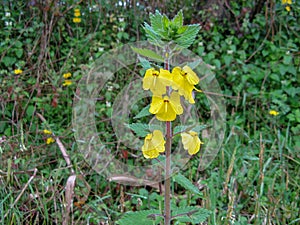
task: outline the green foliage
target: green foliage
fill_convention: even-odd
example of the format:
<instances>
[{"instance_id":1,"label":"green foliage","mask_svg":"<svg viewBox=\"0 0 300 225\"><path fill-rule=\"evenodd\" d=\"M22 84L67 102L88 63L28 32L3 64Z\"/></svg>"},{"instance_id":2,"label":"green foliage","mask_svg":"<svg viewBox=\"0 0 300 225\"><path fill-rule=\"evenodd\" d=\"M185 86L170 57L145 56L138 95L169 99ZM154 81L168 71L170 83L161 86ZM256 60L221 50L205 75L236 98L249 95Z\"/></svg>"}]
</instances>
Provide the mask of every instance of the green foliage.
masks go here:
<instances>
[{"instance_id":1,"label":"green foliage","mask_svg":"<svg viewBox=\"0 0 300 225\"><path fill-rule=\"evenodd\" d=\"M157 9L155 14L150 14L150 25L145 22L143 26L149 41L155 44L159 45L163 45L163 42L170 42L170 41L174 42L180 46L184 48L188 48L194 41L201 27L197 24L191 25L183 25L183 14L180 10L177 15L171 21L166 15L162 15Z\"/></svg>"},{"instance_id":2,"label":"green foliage","mask_svg":"<svg viewBox=\"0 0 300 225\"><path fill-rule=\"evenodd\" d=\"M139 48L131 47L133 51L140 55L144 56L157 61L159 62L163 62L164 60L164 58L153 51L148 49L143 49Z\"/></svg>"},{"instance_id":3,"label":"green foliage","mask_svg":"<svg viewBox=\"0 0 300 225\"><path fill-rule=\"evenodd\" d=\"M137 223L140 225L148 225L159 224L162 219L162 215L161 215L159 210L142 210L144 211L132 212L127 212L121 219L117 221L117 224L122 225L132 225L133 223Z\"/></svg>"},{"instance_id":4,"label":"green foliage","mask_svg":"<svg viewBox=\"0 0 300 225\"><path fill-rule=\"evenodd\" d=\"M206 221L208 217L211 213L210 211L206 209L193 206L185 206L187 207L177 208L173 209L172 216L173 217L175 221L182 223L187 223L198 224L202 223Z\"/></svg>"},{"instance_id":5,"label":"green foliage","mask_svg":"<svg viewBox=\"0 0 300 225\"><path fill-rule=\"evenodd\" d=\"M190 180L180 173L179 173L175 175L173 179L174 179L175 182L179 184L187 190L192 192L193 193L197 195L202 195L202 193L200 193L198 189Z\"/></svg>"},{"instance_id":6,"label":"green foliage","mask_svg":"<svg viewBox=\"0 0 300 225\"><path fill-rule=\"evenodd\" d=\"M146 124L140 123L132 123L127 125L136 135L140 137L144 137L148 134L152 132L152 131L156 129L157 130L161 130L161 127L157 125Z\"/></svg>"}]
</instances>

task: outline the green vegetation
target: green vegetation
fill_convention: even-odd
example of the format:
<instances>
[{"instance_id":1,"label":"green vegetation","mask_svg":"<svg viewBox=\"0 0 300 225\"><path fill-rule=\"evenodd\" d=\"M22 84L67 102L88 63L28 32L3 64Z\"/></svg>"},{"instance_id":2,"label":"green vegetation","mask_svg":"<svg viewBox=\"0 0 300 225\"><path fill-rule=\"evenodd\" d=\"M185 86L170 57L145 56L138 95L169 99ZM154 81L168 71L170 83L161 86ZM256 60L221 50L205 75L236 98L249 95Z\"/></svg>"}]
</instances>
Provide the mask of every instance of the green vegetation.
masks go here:
<instances>
[{"instance_id":1,"label":"green vegetation","mask_svg":"<svg viewBox=\"0 0 300 225\"><path fill-rule=\"evenodd\" d=\"M127 43L146 40L145 23L149 24L149 13L158 9L172 19L181 8L185 17L184 24L200 24L201 28L194 43L189 49L201 57L205 63L210 64L223 91L227 114L226 122L227 128L222 147L213 162L206 168L200 167L201 152L194 156L179 174L173 178L175 182L172 187L172 205L178 207L178 214L183 213L175 224L189 224L185 213L190 209L186 206L200 206L206 210L199 217L207 212L208 218L204 224L277 224L299 224L300 192L300 136L300 97L300 40L299 33L300 3L296 1L282 1L277 0L263 1L226 1L222 4L217 1L183 1L173 0L166 3L146 1L71 1L56 1L21 0L17 1L4 1L0 8L1 26L0 65L0 109L2 113L0 124L0 224L115 224L123 215L125 220L136 215L124 214L129 211L149 210L148 214L156 214L163 209L163 198L160 194L161 186L152 184L135 187L115 183L113 177L109 180L95 172L78 151L72 124L72 108L78 94L77 83L93 67L93 63L107 51ZM113 149L111 153L122 162L132 165L148 165L148 161L143 158L142 153L128 148L117 140L110 121L112 106L120 91L131 81L144 74L141 64L118 71L99 94L96 106L96 125L100 138L106 140L106 145ZM202 123L210 118L208 100L201 95L196 95L196 105L203 110L199 116ZM136 125L147 112L142 105L134 105L131 109L133 129L141 129ZM147 177L153 176L153 171L147 171Z\"/></svg>"}]
</instances>

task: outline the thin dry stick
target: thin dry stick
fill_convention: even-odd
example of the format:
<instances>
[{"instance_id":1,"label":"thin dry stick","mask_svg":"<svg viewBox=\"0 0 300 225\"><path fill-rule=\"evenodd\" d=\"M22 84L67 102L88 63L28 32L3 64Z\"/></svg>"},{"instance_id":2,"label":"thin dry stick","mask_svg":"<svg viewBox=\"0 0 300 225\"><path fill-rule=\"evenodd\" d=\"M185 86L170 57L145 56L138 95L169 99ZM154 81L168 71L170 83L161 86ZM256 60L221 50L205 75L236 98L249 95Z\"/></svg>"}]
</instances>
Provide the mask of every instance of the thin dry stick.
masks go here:
<instances>
[{"instance_id":1,"label":"thin dry stick","mask_svg":"<svg viewBox=\"0 0 300 225\"><path fill-rule=\"evenodd\" d=\"M10 207L10 208L6 213L4 216L4 218L6 218L12 208L14 207L21 197L31 182L35 177L37 173L38 169L36 168L35 167L33 175L31 176L26 184L22 190L13 203Z\"/></svg>"}]
</instances>

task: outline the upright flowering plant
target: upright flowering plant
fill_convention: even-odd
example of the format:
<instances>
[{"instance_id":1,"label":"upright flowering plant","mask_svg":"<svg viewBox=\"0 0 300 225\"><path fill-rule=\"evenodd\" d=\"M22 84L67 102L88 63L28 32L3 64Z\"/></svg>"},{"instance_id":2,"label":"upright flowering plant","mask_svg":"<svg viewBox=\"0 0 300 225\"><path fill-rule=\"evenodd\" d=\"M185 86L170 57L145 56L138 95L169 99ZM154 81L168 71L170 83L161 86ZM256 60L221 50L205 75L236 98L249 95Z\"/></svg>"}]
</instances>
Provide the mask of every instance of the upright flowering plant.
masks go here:
<instances>
[{"instance_id":1,"label":"upright flowering plant","mask_svg":"<svg viewBox=\"0 0 300 225\"><path fill-rule=\"evenodd\" d=\"M162 217L165 225L170 225L172 220L184 216L188 217L194 213L202 216L201 219L206 218L205 213L199 211L199 208L194 208L190 211L177 211L177 215L171 215L170 191L171 185L171 174L172 142L175 135L180 133L182 145L189 155L193 155L199 152L202 143L197 132L193 130L184 130L175 134L173 133L172 122L185 113L184 108L182 104L184 101L188 104L195 104L194 93L201 92L196 86L200 81L199 77L187 63L181 67L176 65L174 66L170 64L172 53L170 46L175 44L175 49L178 50L189 47L193 42L200 28L198 24L190 25L183 25L183 15L181 10L171 21L166 15L162 15L157 10L155 14L150 14L150 24L144 23L144 29L149 41L163 50L164 55L159 55L155 52L148 49L132 48L138 55L154 59L159 59L163 65L155 65L151 67L151 63L143 58L139 57L147 66L142 82L143 90L151 92L151 102L149 108L149 112L154 115L156 119L165 123L165 127L164 131L155 129L145 137L143 146L141 148L143 155L146 159L152 159L157 158L161 155L165 156L164 170L165 182L164 180L165 194L164 210L163 214L148 215L148 218L153 217L155 221L156 217ZM131 219L120 219L121 224L132 223ZM204 221L196 220L192 220L198 224Z\"/></svg>"}]
</instances>

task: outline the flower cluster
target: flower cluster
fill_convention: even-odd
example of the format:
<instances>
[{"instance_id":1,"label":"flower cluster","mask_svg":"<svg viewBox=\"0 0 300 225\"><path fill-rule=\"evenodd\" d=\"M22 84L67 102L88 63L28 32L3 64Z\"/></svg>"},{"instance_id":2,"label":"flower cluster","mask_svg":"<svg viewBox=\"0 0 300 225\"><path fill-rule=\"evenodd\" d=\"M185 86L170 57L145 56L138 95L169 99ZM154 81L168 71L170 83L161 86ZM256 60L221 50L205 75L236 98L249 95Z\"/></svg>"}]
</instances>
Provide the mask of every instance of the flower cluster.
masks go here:
<instances>
[{"instance_id":1,"label":"flower cluster","mask_svg":"<svg viewBox=\"0 0 300 225\"><path fill-rule=\"evenodd\" d=\"M55 142L55 141L52 137L48 137L46 140L46 144L48 144L48 145ZM43 133L47 135L51 135L52 133L52 131L45 129L44 128Z\"/></svg>"},{"instance_id":2,"label":"flower cluster","mask_svg":"<svg viewBox=\"0 0 300 225\"><path fill-rule=\"evenodd\" d=\"M184 97L190 104L194 104L193 90L201 91L194 87L199 83L200 80L194 71L188 66L184 66L183 68L177 67L173 68L172 72L162 69L157 70L153 68L148 69L145 74L143 81L143 89L152 91L152 101L150 105L149 112L155 115L158 120L167 122L174 121L178 115L183 114L183 108L181 104L180 96ZM162 132L158 130L154 130L153 133L147 135L144 141L142 151L145 158L157 158L159 154L165 151L165 141ZM193 131L181 133L181 136L184 149L187 150L190 155L196 154L199 150L202 143L200 140L197 133Z\"/></svg>"},{"instance_id":3,"label":"flower cluster","mask_svg":"<svg viewBox=\"0 0 300 225\"><path fill-rule=\"evenodd\" d=\"M282 0L282 5L286 5L285 8L287 11L290 11L291 9L290 5L292 5L292 0Z\"/></svg>"},{"instance_id":4,"label":"flower cluster","mask_svg":"<svg viewBox=\"0 0 300 225\"><path fill-rule=\"evenodd\" d=\"M74 9L74 15L73 22L76 23L80 23L81 21L81 17L80 19L81 14L80 9L76 8L78 9Z\"/></svg>"},{"instance_id":5,"label":"flower cluster","mask_svg":"<svg viewBox=\"0 0 300 225\"><path fill-rule=\"evenodd\" d=\"M72 84L72 80L68 79L72 76L71 73L66 73L64 74L63 75L64 80L65 78L63 85L64 86L68 86Z\"/></svg>"}]
</instances>

